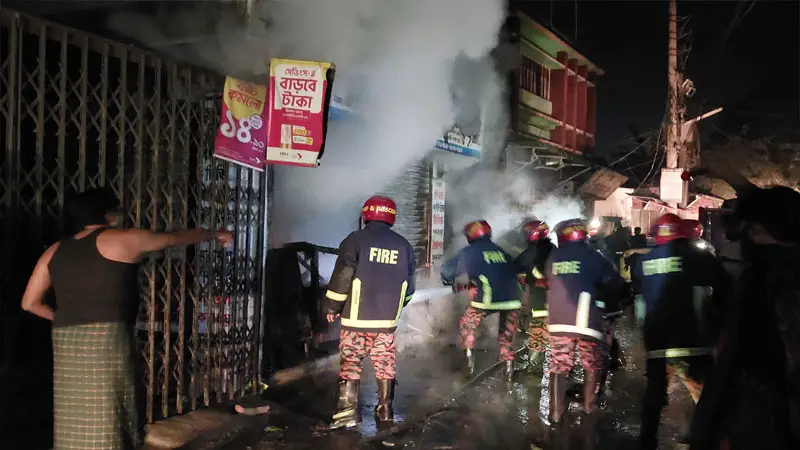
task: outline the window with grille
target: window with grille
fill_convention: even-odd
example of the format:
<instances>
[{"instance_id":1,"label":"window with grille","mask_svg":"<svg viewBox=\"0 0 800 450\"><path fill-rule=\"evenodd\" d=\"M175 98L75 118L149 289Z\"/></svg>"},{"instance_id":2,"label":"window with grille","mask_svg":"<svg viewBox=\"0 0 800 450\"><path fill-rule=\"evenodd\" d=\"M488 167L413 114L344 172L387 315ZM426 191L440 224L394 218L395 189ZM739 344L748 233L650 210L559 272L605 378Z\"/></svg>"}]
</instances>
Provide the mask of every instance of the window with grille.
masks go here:
<instances>
[{"instance_id":1,"label":"window with grille","mask_svg":"<svg viewBox=\"0 0 800 450\"><path fill-rule=\"evenodd\" d=\"M544 99L549 100L550 96L550 70L539 63L535 61L523 56L521 64L518 73L518 86Z\"/></svg>"}]
</instances>

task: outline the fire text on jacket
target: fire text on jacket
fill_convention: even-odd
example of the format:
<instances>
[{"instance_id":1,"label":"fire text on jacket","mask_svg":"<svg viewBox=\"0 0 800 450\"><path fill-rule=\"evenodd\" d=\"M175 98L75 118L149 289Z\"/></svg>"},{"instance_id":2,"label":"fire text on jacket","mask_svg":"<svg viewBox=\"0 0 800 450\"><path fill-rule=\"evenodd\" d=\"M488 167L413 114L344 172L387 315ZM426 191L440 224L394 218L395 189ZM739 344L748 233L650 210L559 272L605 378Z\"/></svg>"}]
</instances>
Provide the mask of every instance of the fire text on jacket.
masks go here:
<instances>
[{"instance_id":1,"label":"fire text on jacket","mask_svg":"<svg viewBox=\"0 0 800 450\"><path fill-rule=\"evenodd\" d=\"M668 257L666 258L661 258L643 261L642 265L642 269L644 276L649 276L661 274L673 273L682 271L682 257Z\"/></svg>"},{"instance_id":2,"label":"fire text on jacket","mask_svg":"<svg viewBox=\"0 0 800 450\"><path fill-rule=\"evenodd\" d=\"M558 262L552 262L552 274L556 276L560 275L573 274L580 274L581 262L579 261L560 261Z\"/></svg>"},{"instance_id":3,"label":"fire text on jacket","mask_svg":"<svg viewBox=\"0 0 800 450\"><path fill-rule=\"evenodd\" d=\"M369 261L384 264L396 265L399 253L399 250L391 250L373 247L370 247L369 254Z\"/></svg>"},{"instance_id":4,"label":"fire text on jacket","mask_svg":"<svg viewBox=\"0 0 800 450\"><path fill-rule=\"evenodd\" d=\"M499 251L483 251L483 257L484 261L488 264L502 263L506 263L507 261L503 252Z\"/></svg>"}]
</instances>

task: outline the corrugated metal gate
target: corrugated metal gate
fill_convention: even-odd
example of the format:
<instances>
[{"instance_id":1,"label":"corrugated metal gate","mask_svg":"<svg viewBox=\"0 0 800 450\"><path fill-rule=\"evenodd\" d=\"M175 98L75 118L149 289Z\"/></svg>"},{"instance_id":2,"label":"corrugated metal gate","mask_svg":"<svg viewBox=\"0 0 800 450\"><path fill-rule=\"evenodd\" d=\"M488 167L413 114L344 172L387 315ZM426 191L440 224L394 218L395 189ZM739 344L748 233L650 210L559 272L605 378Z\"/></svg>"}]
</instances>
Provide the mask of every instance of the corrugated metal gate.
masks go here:
<instances>
[{"instance_id":1,"label":"corrugated metal gate","mask_svg":"<svg viewBox=\"0 0 800 450\"><path fill-rule=\"evenodd\" d=\"M424 160L408 167L399 178L393 181L383 193L394 199L398 207L397 221L394 229L409 240L414 248L418 268L423 268L428 261L430 201L431 175L431 168L429 163Z\"/></svg>"},{"instance_id":2,"label":"corrugated metal gate","mask_svg":"<svg viewBox=\"0 0 800 450\"><path fill-rule=\"evenodd\" d=\"M147 258L142 265L142 305L138 327L146 374L147 416L150 421L257 389L259 374L259 335L263 268L265 176L212 158L211 153L218 120L221 80L125 45L2 9L0 19L0 157L0 203L4 220L0 272L6 277L28 279L27 267L13 271L20 257L38 258L44 248L64 236L62 209L65 195L95 186L111 186L122 201L130 226L156 230L176 230L188 227L225 228L237 232L234 248L226 250L209 243L188 249L177 249ZM18 303L21 293L5 291L2 295Z\"/></svg>"}]
</instances>

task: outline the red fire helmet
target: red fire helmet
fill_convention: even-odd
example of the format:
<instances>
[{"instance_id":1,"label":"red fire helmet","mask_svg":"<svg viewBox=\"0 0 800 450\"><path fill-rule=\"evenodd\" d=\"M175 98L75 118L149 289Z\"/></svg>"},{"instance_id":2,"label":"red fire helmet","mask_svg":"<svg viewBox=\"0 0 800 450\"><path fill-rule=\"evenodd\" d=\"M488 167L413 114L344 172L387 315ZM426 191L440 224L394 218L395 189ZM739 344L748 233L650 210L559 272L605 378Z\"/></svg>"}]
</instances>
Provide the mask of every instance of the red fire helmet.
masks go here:
<instances>
[{"instance_id":1,"label":"red fire helmet","mask_svg":"<svg viewBox=\"0 0 800 450\"><path fill-rule=\"evenodd\" d=\"M491 227L487 221L482 220L471 222L465 225L463 232L465 236L470 243L482 237L491 237L492 233Z\"/></svg>"},{"instance_id":2,"label":"red fire helmet","mask_svg":"<svg viewBox=\"0 0 800 450\"><path fill-rule=\"evenodd\" d=\"M364 222L375 221L383 222L391 226L395 224L397 213L396 203L390 198L385 196L372 196L364 204L362 208L362 218Z\"/></svg>"},{"instance_id":3,"label":"red fire helmet","mask_svg":"<svg viewBox=\"0 0 800 450\"><path fill-rule=\"evenodd\" d=\"M684 221L684 225L685 229L684 234L690 239L698 239L702 236L704 228L702 224L699 220L688 219Z\"/></svg>"},{"instance_id":4,"label":"red fire helmet","mask_svg":"<svg viewBox=\"0 0 800 450\"><path fill-rule=\"evenodd\" d=\"M538 220L533 220L524 224L521 229L526 238L529 242L536 242L542 239L546 239L550 232L549 226L542 221Z\"/></svg>"},{"instance_id":5,"label":"red fire helmet","mask_svg":"<svg viewBox=\"0 0 800 450\"><path fill-rule=\"evenodd\" d=\"M674 214L668 213L658 218L653 225L651 232L652 235L655 239L657 245L662 245L677 239L686 238L687 236L685 232L686 230L683 219Z\"/></svg>"},{"instance_id":6,"label":"red fire helmet","mask_svg":"<svg viewBox=\"0 0 800 450\"><path fill-rule=\"evenodd\" d=\"M579 219L571 219L559 223L555 228L555 232L557 236L559 245L570 242L578 242L585 241L588 237L588 229L586 221Z\"/></svg>"}]
</instances>

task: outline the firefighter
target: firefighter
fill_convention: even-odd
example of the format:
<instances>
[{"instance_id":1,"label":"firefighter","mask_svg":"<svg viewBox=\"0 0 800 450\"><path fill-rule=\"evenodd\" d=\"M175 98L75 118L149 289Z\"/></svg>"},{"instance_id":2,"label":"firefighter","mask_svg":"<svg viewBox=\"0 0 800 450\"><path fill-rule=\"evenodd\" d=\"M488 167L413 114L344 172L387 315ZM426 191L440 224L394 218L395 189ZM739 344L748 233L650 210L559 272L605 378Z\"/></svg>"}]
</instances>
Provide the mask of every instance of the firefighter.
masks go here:
<instances>
[{"instance_id":1,"label":"firefighter","mask_svg":"<svg viewBox=\"0 0 800 450\"><path fill-rule=\"evenodd\" d=\"M504 371L508 382L513 375L513 362L515 354L513 344L518 321L521 291L512 259L509 254L491 240L492 229L484 219L466 224L463 231L468 243L457 255L443 264L441 271L442 282L446 285L467 285L471 296L471 301L460 321L459 329L461 338L461 347L465 352L469 377L474 375L475 365L474 345L476 329L487 316L496 312L500 313L498 341L500 349L500 358L505 364Z\"/></svg>"},{"instance_id":2,"label":"firefighter","mask_svg":"<svg viewBox=\"0 0 800 450\"><path fill-rule=\"evenodd\" d=\"M551 423L560 424L566 409L567 377L574 364L576 348L580 350L581 363L585 372L583 391L584 412L591 415L597 408L596 396L599 388L600 378L605 366L606 354L604 316L606 311L618 311L617 296L605 296L604 301L599 299L601 292L620 292L625 283L611 262L587 244L588 232L586 222L580 219L573 219L559 223L554 230L558 239L558 248L553 250L545 266L545 272L550 290L548 296L550 347L552 359L550 370L550 399Z\"/></svg>"},{"instance_id":3,"label":"firefighter","mask_svg":"<svg viewBox=\"0 0 800 450\"><path fill-rule=\"evenodd\" d=\"M715 250L711 244L702 238L704 228L702 224L699 220L687 219L682 222L686 230L685 233L694 246L701 250L709 252L713 255L715 255Z\"/></svg>"},{"instance_id":4,"label":"firefighter","mask_svg":"<svg viewBox=\"0 0 800 450\"><path fill-rule=\"evenodd\" d=\"M526 292L531 308L531 320L528 328L529 332L528 347L528 361L530 369L541 368L549 338L547 331L547 320L548 312L546 302L547 289L546 280L543 275L544 265L554 245L548 238L550 230L547 224L538 220L532 220L522 225L522 232L528 243L527 247L514 261L515 266L521 280L526 287Z\"/></svg>"},{"instance_id":5,"label":"firefighter","mask_svg":"<svg viewBox=\"0 0 800 450\"><path fill-rule=\"evenodd\" d=\"M640 441L642 449L657 449L657 434L662 409L667 402L668 373L673 373L681 377L696 403L697 402L705 375L713 363L714 334L709 326L710 302L710 287L716 294L727 288L727 278L721 265L710 253L701 251L694 247L689 239L691 231L684 220L673 214L665 214L655 222L653 232L657 246L650 252L642 256L632 270L632 278L637 294L635 305L637 319L642 326L646 355L645 370L647 378L647 386L644 397Z\"/></svg>"},{"instance_id":6,"label":"firefighter","mask_svg":"<svg viewBox=\"0 0 800 450\"><path fill-rule=\"evenodd\" d=\"M378 397L375 413L377 422L384 424L393 420L392 402L394 397L396 362L395 332L402 310L411 299L415 291L415 260L412 246L406 239L391 229L396 220L397 210L395 202L388 197L372 196L362 206L363 229L350 234L342 241L326 295L326 317L329 323L341 316L339 392L337 409L328 428L333 429L353 427L361 421L358 405L359 386L364 360L369 355L373 366L377 383Z\"/></svg>"}]
</instances>

